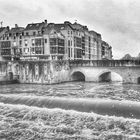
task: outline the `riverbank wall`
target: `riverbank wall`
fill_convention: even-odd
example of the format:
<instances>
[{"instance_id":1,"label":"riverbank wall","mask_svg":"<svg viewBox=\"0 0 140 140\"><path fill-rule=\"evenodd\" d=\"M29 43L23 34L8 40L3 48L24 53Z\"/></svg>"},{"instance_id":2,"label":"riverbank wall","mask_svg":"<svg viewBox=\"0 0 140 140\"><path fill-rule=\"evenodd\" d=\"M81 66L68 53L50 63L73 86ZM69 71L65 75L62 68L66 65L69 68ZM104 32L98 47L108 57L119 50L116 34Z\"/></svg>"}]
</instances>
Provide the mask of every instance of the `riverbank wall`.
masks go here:
<instances>
[{"instance_id":1,"label":"riverbank wall","mask_svg":"<svg viewBox=\"0 0 140 140\"><path fill-rule=\"evenodd\" d=\"M59 83L66 82L70 80L69 71L70 70L68 61L16 61L18 62L14 61L15 62L9 61L10 62L4 61L6 62L0 62L0 84L6 83L4 84L12 83L37 84L54 84Z\"/></svg>"},{"instance_id":2,"label":"riverbank wall","mask_svg":"<svg viewBox=\"0 0 140 140\"><path fill-rule=\"evenodd\" d=\"M29 83L34 84L32 83L45 84L53 84L65 82L69 81L69 66L68 61L20 61L19 64L19 68L17 68L17 70L19 74L19 82L22 83Z\"/></svg>"}]
</instances>

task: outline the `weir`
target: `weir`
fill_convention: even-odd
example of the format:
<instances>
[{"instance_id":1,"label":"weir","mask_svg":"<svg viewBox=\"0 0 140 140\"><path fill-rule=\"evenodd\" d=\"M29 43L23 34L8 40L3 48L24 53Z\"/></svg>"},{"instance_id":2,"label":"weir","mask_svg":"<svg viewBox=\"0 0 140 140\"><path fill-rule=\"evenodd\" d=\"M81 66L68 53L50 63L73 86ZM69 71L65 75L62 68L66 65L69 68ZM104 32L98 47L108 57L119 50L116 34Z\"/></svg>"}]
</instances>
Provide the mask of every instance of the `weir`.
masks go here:
<instances>
[{"instance_id":1,"label":"weir","mask_svg":"<svg viewBox=\"0 0 140 140\"><path fill-rule=\"evenodd\" d=\"M67 110L74 110L82 112L92 112L103 115L116 116L129 118L140 119L140 104L139 102L125 101L108 100L102 99L93 99L71 98L53 97L47 97L29 96L10 95L0 95L0 102L6 103L9 104L18 104L30 106L44 107L49 108L59 108Z\"/></svg>"}]
</instances>

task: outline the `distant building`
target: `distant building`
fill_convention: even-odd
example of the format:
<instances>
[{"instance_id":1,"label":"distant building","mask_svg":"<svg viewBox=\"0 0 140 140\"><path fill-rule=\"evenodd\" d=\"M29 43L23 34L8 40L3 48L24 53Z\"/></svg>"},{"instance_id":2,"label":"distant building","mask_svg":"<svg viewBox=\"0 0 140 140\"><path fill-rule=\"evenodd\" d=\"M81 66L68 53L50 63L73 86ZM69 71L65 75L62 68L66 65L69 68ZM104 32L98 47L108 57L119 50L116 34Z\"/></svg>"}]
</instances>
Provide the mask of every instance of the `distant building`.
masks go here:
<instances>
[{"instance_id":1,"label":"distant building","mask_svg":"<svg viewBox=\"0 0 140 140\"><path fill-rule=\"evenodd\" d=\"M112 58L112 47L108 45L110 44L106 43L108 42L102 41L101 46L101 55L102 59L111 60Z\"/></svg>"}]
</instances>

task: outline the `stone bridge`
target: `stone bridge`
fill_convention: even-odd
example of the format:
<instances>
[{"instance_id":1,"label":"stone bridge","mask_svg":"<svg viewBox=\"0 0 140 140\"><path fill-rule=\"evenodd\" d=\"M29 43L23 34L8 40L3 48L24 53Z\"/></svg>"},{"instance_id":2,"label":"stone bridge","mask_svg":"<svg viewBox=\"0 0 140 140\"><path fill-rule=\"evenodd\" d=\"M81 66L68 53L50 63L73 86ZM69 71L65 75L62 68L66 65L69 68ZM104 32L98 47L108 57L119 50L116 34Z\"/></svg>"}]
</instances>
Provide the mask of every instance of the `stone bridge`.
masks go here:
<instances>
[{"instance_id":1,"label":"stone bridge","mask_svg":"<svg viewBox=\"0 0 140 140\"><path fill-rule=\"evenodd\" d=\"M71 81L88 81L99 82L117 81L121 81L124 83L140 83L140 61L132 60L99 60L95 61L70 61L70 73Z\"/></svg>"},{"instance_id":2,"label":"stone bridge","mask_svg":"<svg viewBox=\"0 0 140 140\"><path fill-rule=\"evenodd\" d=\"M0 62L0 81L4 79L6 80L9 79L18 79L20 83L31 83L48 84L65 82L74 81L83 81L102 82L117 81L121 81L124 83L140 83L140 61L128 60L97 60L91 61L83 60L79 61L75 60L74 61L70 61L64 60L66 61L28 61L8 62Z\"/></svg>"}]
</instances>

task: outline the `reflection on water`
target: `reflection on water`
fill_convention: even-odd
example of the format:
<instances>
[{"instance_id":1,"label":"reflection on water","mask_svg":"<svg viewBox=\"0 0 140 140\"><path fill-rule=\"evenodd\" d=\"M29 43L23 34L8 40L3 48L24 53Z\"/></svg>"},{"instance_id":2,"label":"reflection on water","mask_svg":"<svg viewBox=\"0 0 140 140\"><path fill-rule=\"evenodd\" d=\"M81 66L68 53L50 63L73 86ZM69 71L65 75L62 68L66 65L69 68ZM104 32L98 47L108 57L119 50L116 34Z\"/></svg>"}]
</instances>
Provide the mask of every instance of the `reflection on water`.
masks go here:
<instances>
[{"instance_id":1,"label":"reflection on water","mask_svg":"<svg viewBox=\"0 0 140 140\"><path fill-rule=\"evenodd\" d=\"M71 97L90 98L108 98L118 100L123 100L123 99L135 101L140 101L140 85L132 84L113 83L98 83L80 82L72 82L70 83L66 83L51 85L45 85L27 84L8 85L1 85L0 88L0 94L20 94L27 95L46 96L50 96L67 97Z\"/></svg>"}]
</instances>

